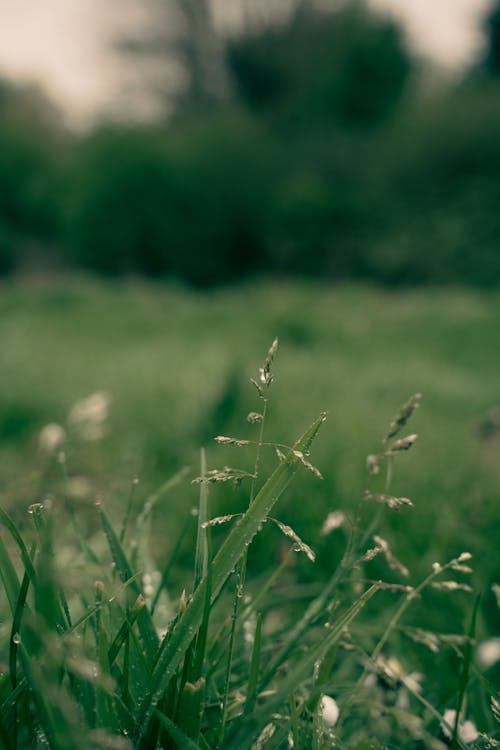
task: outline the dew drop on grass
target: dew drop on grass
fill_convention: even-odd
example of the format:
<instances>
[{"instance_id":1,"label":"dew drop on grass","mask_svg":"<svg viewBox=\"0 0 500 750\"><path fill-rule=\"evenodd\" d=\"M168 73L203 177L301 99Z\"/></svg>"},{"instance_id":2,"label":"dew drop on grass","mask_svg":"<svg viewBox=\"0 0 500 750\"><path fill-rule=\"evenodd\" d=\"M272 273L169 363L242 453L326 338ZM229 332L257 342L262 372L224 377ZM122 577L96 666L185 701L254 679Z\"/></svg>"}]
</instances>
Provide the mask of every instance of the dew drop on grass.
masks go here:
<instances>
[{"instance_id":1,"label":"dew drop on grass","mask_svg":"<svg viewBox=\"0 0 500 750\"><path fill-rule=\"evenodd\" d=\"M19 633L15 633L12 637L12 639L13 643L17 645L20 644L21 640L21 637Z\"/></svg>"}]
</instances>

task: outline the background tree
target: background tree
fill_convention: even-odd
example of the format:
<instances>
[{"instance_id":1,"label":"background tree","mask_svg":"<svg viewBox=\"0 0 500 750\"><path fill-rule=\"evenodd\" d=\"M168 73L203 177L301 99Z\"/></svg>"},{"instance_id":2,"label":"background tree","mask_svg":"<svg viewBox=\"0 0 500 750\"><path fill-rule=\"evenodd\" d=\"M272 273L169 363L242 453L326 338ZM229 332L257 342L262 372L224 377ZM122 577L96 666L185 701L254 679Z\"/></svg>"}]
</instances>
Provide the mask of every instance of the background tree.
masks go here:
<instances>
[{"instance_id":1,"label":"background tree","mask_svg":"<svg viewBox=\"0 0 500 750\"><path fill-rule=\"evenodd\" d=\"M145 6L147 21L144 27L117 40L116 46L123 59L131 58L134 65L139 61L145 73L145 83L150 89L158 110L163 116L171 114L173 110L189 110L196 109L226 97L228 84L224 60L223 41L215 25L212 9L209 0L148 0Z\"/></svg>"},{"instance_id":2,"label":"background tree","mask_svg":"<svg viewBox=\"0 0 500 750\"><path fill-rule=\"evenodd\" d=\"M484 26L486 41L486 48L484 56L483 65L486 72L492 75L496 76L500 75L500 3L496 2L487 15L485 19Z\"/></svg>"},{"instance_id":3,"label":"background tree","mask_svg":"<svg viewBox=\"0 0 500 750\"><path fill-rule=\"evenodd\" d=\"M296 127L306 129L311 122L337 123L345 125L356 125L377 122L394 110L405 88L411 68L410 58L404 46L399 28L393 23L370 14L363 3L354 2L332 11L321 10L312 2L302 2L281 22L265 29L259 28L243 34L227 43L227 61L237 95L249 106L257 111L278 112L293 120Z\"/></svg>"}]
</instances>

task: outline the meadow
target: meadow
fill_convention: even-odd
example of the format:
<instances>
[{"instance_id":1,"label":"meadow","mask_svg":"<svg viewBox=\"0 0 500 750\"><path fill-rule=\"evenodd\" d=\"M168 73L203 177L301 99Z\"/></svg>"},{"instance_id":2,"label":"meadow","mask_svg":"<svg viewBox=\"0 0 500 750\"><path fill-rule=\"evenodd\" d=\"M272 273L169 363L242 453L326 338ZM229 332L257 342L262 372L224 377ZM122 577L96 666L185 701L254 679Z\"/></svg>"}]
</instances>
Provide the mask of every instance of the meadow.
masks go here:
<instances>
[{"instance_id":1,"label":"meadow","mask_svg":"<svg viewBox=\"0 0 500 750\"><path fill-rule=\"evenodd\" d=\"M268 603L259 616L242 715L249 725L237 726L239 678L210 674L223 685L221 704L227 736L212 727L209 706L191 741L195 747L345 747L350 748L384 747L431 747L440 730L435 717L458 702L463 708L468 680L474 685L469 701L476 721L493 737L494 729L488 706L499 663L487 665L487 683L464 637L472 632L478 644L498 635L499 612L494 586L500 582L500 468L499 363L500 298L497 292L428 288L395 292L366 287L261 280L206 293L135 281L115 285L83 278L4 284L0 292L1 373L0 416L1 505L31 545L34 503L50 501L54 518L53 533L65 565L71 560L71 519L100 558L96 499L107 512L105 524L123 525L136 523L145 559L154 573L168 568L168 601L178 602L196 556L195 583L201 579L200 515L208 513L194 479L227 465L254 474L256 444L260 478L294 466L295 477L275 512L284 529L266 522L246 555L234 558L239 584L265 596L268 576L280 571L277 591L283 604L276 612ZM376 553L356 566L351 558L348 575L329 606L342 608L349 589L353 610L347 608L330 652L313 654L296 672L315 668L315 689L289 709L290 717L266 739L265 731L280 702L256 711L260 724L250 724L256 702L260 630L287 639L294 617L329 586L358 530L367 553L372 529L390 544L389 554ZM378 662L377 690L391 702L391 720L377 707L380 695L370 697L370 722L354 711L342 734L319 725L317 707L332 682L334 692L370 672L366 661L349 671L347 655L354 647L344 631L360 608L359 637ZM451 561L460 581L455 591L436 588L413 603L412 633L391 618L407 585L418 587L437 563ZM220 481L208 485L209 517L244 512L254 492L247 481ZM395 416L413 394L422 394L419 408L406 415L412 428L390 438L419 434L383 460L391 469L370 477L365 457L386 452ZM394 654L405 654L407 674L426 673L427 720L416 728L408 722L413 710L398 701L419 699L419 691L387 663L389 633ZM259 369L275 336L280 343L271 363L274 380L266 398L265 437L260 434L260 421L245 418L261 406ZM143 736L131 721L137 747L159 747L161 741L191 747L166 715L151 735ZM101 683L88 704L112 736L124 723L110 718L109 686ZM93 435L78 415L84 399L98 392L104 409ZM309 456L299 442L300 459L288 447L324 412L328 413ZM63 747L71 730L61 721L49 721L37 746ZM213 550L223 549L230 522L210 527ZM327 515L341 511L350 524L320 534ZM380 580L392 582L369 602L362 588ZM315 550L315 562L290 552L290 528L294 548ZM12 704L4 696L0 717L8 723ZM115 747L110 739L94 736L95 747ZM196 649L189 668L202 680ZM122 570L118 548L110 544L115 567ZM389 498L409 498L396 513ZM158 703L151 699L151 712L138 715L151 722ZM303 633L311 638L317 623L312 617ZM482 594L477 619L473 615L475 594ZM112 642L114 660L126 638ZM463 747L457 725L451 743ZM461 570L471 553L473 573ZM339 662L337 677L329 677L333 661ZM176 724L184 733L190 724L184 719ZM290 678L290 693L303 689ZM310 460L323 477L311 476ZM361 501L367 488L373 491L369 502ZM391 554L404 566L391 568ZM64 432L43 431L50 423ZM29 682L26 655L20 657ZM73 679L88 679L73 669ZM205 615L193 627L204 627Z\"/></svg>"}]
</instances>

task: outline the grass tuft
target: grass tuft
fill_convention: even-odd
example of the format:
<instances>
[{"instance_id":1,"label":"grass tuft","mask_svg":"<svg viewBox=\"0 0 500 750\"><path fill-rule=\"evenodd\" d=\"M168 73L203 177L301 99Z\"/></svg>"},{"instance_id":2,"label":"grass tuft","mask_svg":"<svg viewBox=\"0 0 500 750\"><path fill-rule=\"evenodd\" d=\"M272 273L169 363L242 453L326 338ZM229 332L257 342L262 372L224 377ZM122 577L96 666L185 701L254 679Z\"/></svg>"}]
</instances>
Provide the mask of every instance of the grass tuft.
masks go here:
<instances>
[{"instance_id":1,"label":"grass tuft","mask_svg":"<svg viewBox=\"0 0 500 750\"><path fill-rule=\"evenodd\" d=\"M95 510L88 510L90 519L80 519L73 507L68 514L60 498L30 506L31 524L24 528L1 510L0 565L4 602L10 611L8 626L0 631L0 741L7 750L29 748L59 750L175 750L254 750L272 748L360 750L367 747L456 748L494 746L500 695L474 665L472 645L477 631L479 600L475 603L469 633L435 633L408 618L429 597L463 597L473 588L461 578L472 574L467 551L444 563L436 563L421 579L400 560L383 530L384 513L415 508L410 500L391 492L393 464L415 444L416 434L401 435L420 402L420 393L410 398L392 421L379 450L368 457L365 489L353 511L335 509L317 530L317 538L331 534L338 560L332 559L329 579L307 586L301 576L297 551L315 564L315 552L290 525L271 515L299 471L315 483L323 474L308 460L317 435L327 416L322 412L291 446L265 440L278 343L275 339L253 383L259 406L247 416L245 427L258 430L257 439L216 437L217 449L253 451L252 470L235 468L209 469L205 451L201 451L196 534L191 569L180 597L178 580L182 573L176 563L193 515L178 539L168 539L171 554L161 574L149 544L153 513L164 494L185 489L186 470L182 470L137 508L134 481L121 524L115 524L101 501L96 504L100 526L95 525ZM256 576L251 570L252 543L272 522L284 536L286 548L275 568ZM432 686L418 669L421 648L436 656L444 650L463 664L452 690ZM230 480L247 496L246 511L211 517L211 492ZM483 726L471 742L464 740L463 727L471 734L473 709ZM262 453L276 454L273 469L263 477ZM444 716L450 702L456 706L453 726Z\"/></svg>"}]
</instances>

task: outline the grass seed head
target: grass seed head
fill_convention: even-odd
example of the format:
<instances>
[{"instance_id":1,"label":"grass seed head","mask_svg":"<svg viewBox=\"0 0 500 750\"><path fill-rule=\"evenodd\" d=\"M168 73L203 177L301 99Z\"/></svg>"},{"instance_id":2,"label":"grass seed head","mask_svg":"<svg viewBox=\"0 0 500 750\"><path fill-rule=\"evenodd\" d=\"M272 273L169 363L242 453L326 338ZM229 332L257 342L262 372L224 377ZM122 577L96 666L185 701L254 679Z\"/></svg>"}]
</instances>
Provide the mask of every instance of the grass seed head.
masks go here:
<instances>
[{"instance_id":1,"label":"grass seed head","mask_svg":"<svg viewBox=\"0 0 500 750\"><path fill-rule=\"evenodd\" d=\"M262 422L264 418L263 414L257 412L251 411L247 416L247 421L251 423L260 423Z\"/></svg>"},{"instance_id":2,"label":"grass seed head","mask_svg":"<svg viewBox=\"0 0 500 750\"><path fill-rule=\"evenodd\" d=\"M390 424L389 431L384 441L385 442L393 437L401 431L406 425L417 408L419 407L421 398L421 393L416 393L410 397Z\"/></svg>"},{"instance_id":3,"label":"grass seed head","mask_svg":"<svg viewBox=\"0 0 500 750\"><path fill-rule=\"evenodd\" d=\"M406 451L410 449L418 438L418 434L412 434L400 439L395 441L385 453L386 456L391 456L403 451Z\"/></svg>"},{"instance_id":4,"label":"grass seed head","mask_svg":"<svg viewBox=\"0 0 500 750\"><path fill-rule=\"evenodd\" d=\"M380 493L374 493L367 490L364 495L364 499L367 501L373 500L377 503L385 505L391 509L398 511L405 506L409 507L413 507L412 501L404 497L397 497Z\"/></svg>"},{"instance_id":5,"label":"grass seed head","mask_svg":"<svg viewBox=\"0 0 500 750\"><path fill-rule=\"evenodd\" d=\"M398 571L402 576L407 577L409 576L409 572L408 568L397 559L392 552L388 543L385 539L375 534L373 538L379 548L381 549L388 564L391 568Z\"/></svg>"},{"instance_id":6,"label":"grass seed head","mask_svg":"<svg viewBox=\"0 0 500 750\"><path fill-rule=\"evenodd\" d=\"M259 370L259 377L260 385L269 388L273 381L273 377L271 370L274 358L278 348L278 338L276 337L268 351L266 359L263 365ZM262 388L260 388L261 394L262 396Z\"/></svg>"},{"instance_id":7,"label":"grass seed head","mask_svg":"<svg viewBox=\"0 0 500 750\"><path fill-rule=\"evenodd\" d=\"M245 446L250 444L250 441L245 439L239 439L223 436L218 436L214 438L214 441L221 445L233 445L239 447Z\"/></svg>"},{"instance_id":8,"label":"grass seed head","mask_svg":"<svg viewBox=\"0 0 500 750\"><path fill-rule=\"evenodd\" d=\"M381 455L371 454L367 456L366 462L368 473L373 476L377 476L380 472L380 465Z\"/></svg>"},{"instance_id":9,"label":"grass seed head","mask_svg":"<svg viewBox=\"0 0 500 750\"><path fill-rule=\"evenodd\" d=\"M340 511L333 511L328 514L324 522L320 532L321 535L324 536L330 533L334 530L339 528L345 524L346 518L344 513Z\"/></svg>"},{"instance_id":10,"label":"grass seed head","mask_svg":"<svg viewBox=\"0 0 500 750\"><path fill-rule=\"evenodd\" d=\"M473 591L472 587L467 584L458 582L453 580L446 580L444 581L434 582L431 584L433 588L443 591L463 591L468 593L472 593Z\"/></svg>"}]
</instances>

